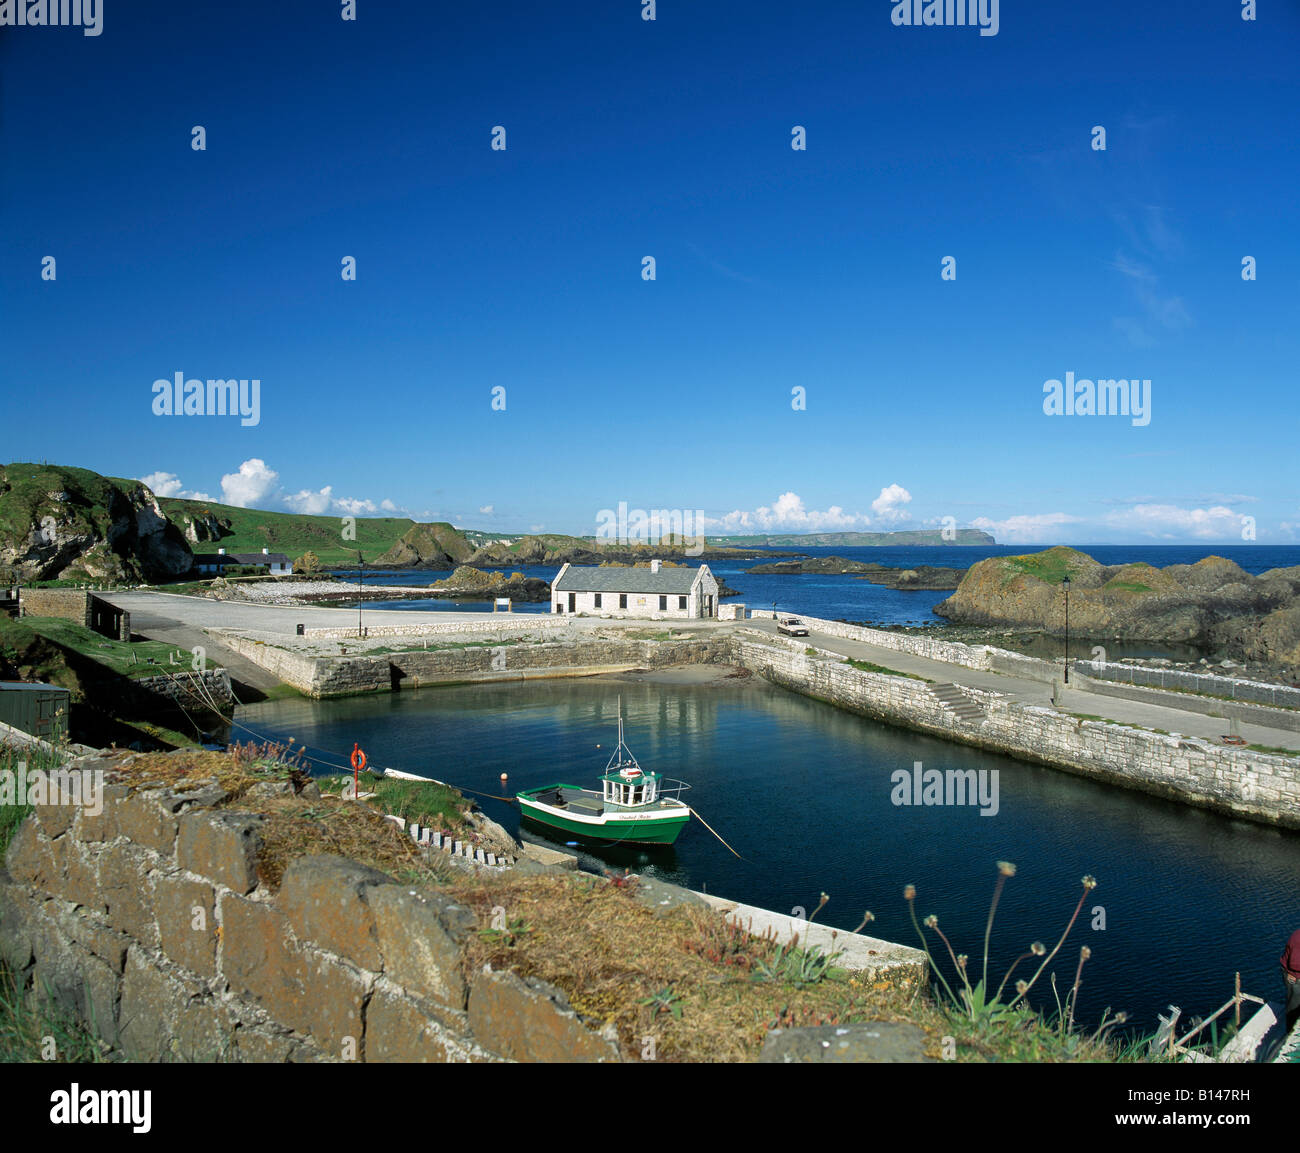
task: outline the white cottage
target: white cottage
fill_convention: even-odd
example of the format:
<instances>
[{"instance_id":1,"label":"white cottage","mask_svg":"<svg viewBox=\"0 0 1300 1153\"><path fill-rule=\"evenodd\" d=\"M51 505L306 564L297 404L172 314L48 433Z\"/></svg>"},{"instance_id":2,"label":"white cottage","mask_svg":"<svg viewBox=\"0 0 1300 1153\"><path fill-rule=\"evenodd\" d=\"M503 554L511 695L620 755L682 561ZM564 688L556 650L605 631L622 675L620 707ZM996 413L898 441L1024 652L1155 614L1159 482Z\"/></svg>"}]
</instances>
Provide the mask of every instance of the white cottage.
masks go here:
<instances>
[{"instance_id":1,"label":"white cottage","mask_svg":"<svg viewBox=\"0 0 1300 1153\"><path fill-rule=\"evenodd\" d=\"M655 559L648 568L605 566L576 566L566 563L551 583L552 612L558 614L677 619L712 618L717 617L719 585L707 566L663 566Z\"/></svg>"}]
</instances>

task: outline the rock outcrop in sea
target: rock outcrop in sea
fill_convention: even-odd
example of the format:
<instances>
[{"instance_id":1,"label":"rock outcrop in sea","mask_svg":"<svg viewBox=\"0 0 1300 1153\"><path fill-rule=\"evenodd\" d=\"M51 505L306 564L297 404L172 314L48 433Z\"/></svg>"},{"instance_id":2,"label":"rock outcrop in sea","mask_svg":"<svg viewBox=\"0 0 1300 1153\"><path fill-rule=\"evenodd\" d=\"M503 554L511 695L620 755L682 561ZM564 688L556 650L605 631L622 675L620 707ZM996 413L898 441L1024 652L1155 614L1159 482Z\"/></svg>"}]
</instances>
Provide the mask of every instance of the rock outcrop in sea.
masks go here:
<instances>
[{"instance_id":1,"label":"rock outcrop in sea","mask_svg":"<svg viewBox=\"0 0 1300 1153\"><path fill-rule=\"evenodd\" d=\"M972 566L953 595L936 606L933 612L959 624L1021 626L1059 635L1065 631L1065 598L1061 578L1070 576L1069 625L1071 636L1100 640L1143 640L1197 644L1245 659L1283 666L1300 666L1300 567L1273 569L1254 577L1230 560L1213 555L1191 565L1172 565L1161 569L1142 562L1110 567L1073 548L1056 547L1035 554L985 559Z\"/></svg>"}]
</instances>

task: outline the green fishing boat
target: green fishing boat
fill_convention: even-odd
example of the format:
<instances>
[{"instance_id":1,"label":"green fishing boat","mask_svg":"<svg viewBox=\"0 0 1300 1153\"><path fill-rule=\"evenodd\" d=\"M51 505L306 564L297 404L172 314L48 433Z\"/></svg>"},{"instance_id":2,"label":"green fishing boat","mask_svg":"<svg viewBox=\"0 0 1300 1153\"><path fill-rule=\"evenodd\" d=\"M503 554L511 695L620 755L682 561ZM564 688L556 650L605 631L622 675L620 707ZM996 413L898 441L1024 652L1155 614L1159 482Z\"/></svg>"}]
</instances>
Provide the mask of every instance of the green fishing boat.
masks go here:
<instances>
[{"instance_id":1,"label":"green fishing boat","mask_svg":"<svg viewBox=\"0 0 1300 1153\"><path fill-rule=\"evenodd\" d=\"M620 700L618 723L619 742L599 781L600 789L590 789L564 783L552 784L516 793L523 817L570 837L600 844L631 844L672 845L690 819L691 809L680 800L680 793L691 787L683 782L666 780L661 774L644 771L624 743Z\"/></svg>"}]
</instances>

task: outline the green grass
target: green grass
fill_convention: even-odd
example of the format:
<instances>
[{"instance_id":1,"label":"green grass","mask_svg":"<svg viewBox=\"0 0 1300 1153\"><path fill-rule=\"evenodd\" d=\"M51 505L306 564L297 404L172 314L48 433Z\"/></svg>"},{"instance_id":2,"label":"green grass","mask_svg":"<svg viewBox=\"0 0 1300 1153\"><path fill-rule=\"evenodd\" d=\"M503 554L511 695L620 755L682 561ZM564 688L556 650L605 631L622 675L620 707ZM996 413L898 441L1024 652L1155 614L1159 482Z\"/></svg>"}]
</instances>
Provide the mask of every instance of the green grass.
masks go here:
<instances>
[{"instance_id":1,"label":"green grass","mask_svg":"<svg viewBox=\"0 0 1300 1153\"><path fill-rule=\"evenodd\" d=\"M854 668L866 672L896 676L919 680L928 683L933 683L930 678L926 678L918 675L893 669L868 661L853 659L847 659L847 663Z\"/></svg>"},{"instance_id":2,"label":"green grass","mask_svg":"<svg viewBox=\"0 0 1300 1153\"><path fill-rule=\"evenodd\" d=\"M111 1049L72 1014L49 1002L35 1004L20 991L16 975L0 961L0 1063L58 1063L81 1064L105 1062Z\"/></svg>"},{"instance_id":3,"label":"green grass","mask_svg":"<svg viewBox=\"0 0 1300 1153\"><path fill-rule=\"evenodd\" d=\"M65 762L61 755L44 751L40 747L24 748L0 742L0 771L16 773L20 762L25 762L29 772L36 770L47 771L58 768ZM30 805L0 805L0 862L2 860L12 837L31 810Z\"/></svg>"},{"instance_id":4,"label":"green grass","mask_svg":"<svg viewBox=\"0 0 1300 1153\"><path fill-rule=\"evenodd\" d=\"M462 813L470 804L456 789L449 786L380 778L364 772L361 776L361 791L372 791L376 794L371 803L385 812L424 825L436 825L450 830L464 825ZM322 793L340 793L345 784L351 784L351 775L317 779Z\"/></svg>"},{"instance_id":5,"label":"green grass","mask_svg":"<svg viewBox=\"0 0 1300 1153\"><path fill-rule=\"evenodd\" d=\"M1058 546L1038 553L1021 556L1002 558L1003 562L1013 573L1031 576L1050 584L1059 585L1066 576L1072 576L1074 570L1071 566L1073 559L1083 555L1072 549Z\"/></svg>"},{"instance_id":6,"label":"green grass","mask_svg":"<svg viewBox=\"0 0 1300 1153\"><path fill-rule=\"evenodd\" d=\"M193 655L190 650L156 641L125 642L106 637L72 621L59 618L24 616L21 621L40 636L88 658L126 677L137 678L193 671ZM221 667L209 657L206 664L209 669ZM173 656L177 664L170 663Z\"/></svg>"},{"instance_id":7,"label":"green grass","mask_svg":"<svg viewBox=\"0 0 1300 1153\"><path fill-rule=\"evenodd\" d=\"M1123 591L1142 593L1153 591L1149 586L1138 582L1114 580L1107 583L1103 586L1104 590Z\"/></svg>"},{"instance_id":8,"label":"green grass","mask_svg":"<svg viewBox=\"0 0 1300 1153\"><path fill-rule=\"evenodd\" d=\"M170 519L183 529L186 516L209 511L221 522L229 522L231 532L216 542L208 541L192 547L199 552L215 552L219 546L231 553L258 552L264 547L284 553L293 561L310 550L324 566L355 564L359 549L368 562L391 548L416 522L408 518L357 518L355 524L356 540L343 540L344 523L341 517L315 516L241 508L215 503L175 498L160 498L160 504Z\"/></svg>"}]
</instances>

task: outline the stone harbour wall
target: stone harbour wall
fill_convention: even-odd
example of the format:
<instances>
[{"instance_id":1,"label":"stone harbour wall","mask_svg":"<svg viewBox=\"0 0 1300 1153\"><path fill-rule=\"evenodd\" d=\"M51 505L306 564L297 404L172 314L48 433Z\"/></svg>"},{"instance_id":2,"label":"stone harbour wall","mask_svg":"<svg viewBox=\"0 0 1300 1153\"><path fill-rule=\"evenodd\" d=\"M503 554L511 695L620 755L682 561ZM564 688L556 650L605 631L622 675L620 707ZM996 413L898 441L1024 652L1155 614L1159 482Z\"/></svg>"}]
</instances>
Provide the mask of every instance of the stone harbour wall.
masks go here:
<instances>
[{"instance_id":1,"label":"stone harbour wall","mask_svg":"<svg viewBox=\"0 0 1300 1153\"><path fill-rule=\"evenodd\" d=\"M134 705L157 705L160 699L178 704L187 708L211 708L210 701L224 709L233 706L234 701L229 673L224 669L208 669L202 673L187 669L178 669L174 674L130 680L120 679L104 682L96 687L97 699L107 702Z\"/></svg>"},{"instance_id":2,"label":"stone harbour wall","mask_svg":"<svg viewBox=\"0 0 1300 1153\"><path fill-rule=\"evenodd\" d=\"M854 640L968 668L984 670L989 667L987 646L970 646L965 644L847 624L797 613L782 611L777 616L796 615L811 628L826 635L841 639ZM750 618L773 619L772 610L750 610Z\"/></svg>"},{"instance_id":3,"label":"stone harbour wall","mask_svg":"<svg viewBox=\"0 0 1300 1153\"><path fill-rule=\"evenodd\" d=\"M730 648L723 638L693 639L665 642L600 639L472 646L454 649L417 650L372 656L363 654L318 658L298 655L270 644L222 633L222 642L309 696L323 698L470 681L517 680L553 676L581 676L643 668L659 668L674 664L727 662Z\"/></svg>"},{"instance_id":4,"label":"stone harbour wall","mask_svg":"<svg viewBox=\"0 0 1300 1153\"><path fill-rule=\"evenodd\" d=\"M145 789L109 783L102 812L62 804L40 805L15 833L0 873L0 956L24 988L73 1012L133 1061L618 1061L617 1039L589 1028L555 986L487 968L466 977L460 946L479 926L473 913L442 894L415 891L370 868L335 856L305 856L291 861L276 892L269 888L257 869L264 817L220 806L227 796L217 784L180 789ZM76 771L92 772L98 763L87 759Z\"/></svg>"},{"instance_id":5,"label":"stone harbour wall","mask_svg":"<svg viewBox=\"0 0 1300 1153\"><path fill-rule=\"evenodd\" d=\"M563 630L571 628L568 617L555 617L544 614L527 614L493 613L481 621L417 622L409 625L363 626L366 638L387 637L425 637L483 633L514 634L543 633ZM310 639L356 640L357 628L347 628L305 628L303 636Z\"/></svg>"},{"instance_id":6,"label":"stone harbour wall","mask_svg":"<svg viewBox=\"0 0 1300 1153\"><path fill-rule=\"evenodd\" d=\"M808 656L805 643L784 641L775 644L738 638L733 643L734 660L776 684L872 718L1157 795L1270 824L1300 829L1300 759L1214 744L1197 738L1155 732L1113 723L1086 721L1050 708L1023 704L997 693L962 687L961 696L978 708L967 719L951 709L921 680L857 670L834 655Z\"/></svg>"}]
</instances>

